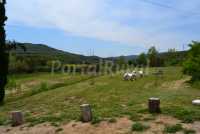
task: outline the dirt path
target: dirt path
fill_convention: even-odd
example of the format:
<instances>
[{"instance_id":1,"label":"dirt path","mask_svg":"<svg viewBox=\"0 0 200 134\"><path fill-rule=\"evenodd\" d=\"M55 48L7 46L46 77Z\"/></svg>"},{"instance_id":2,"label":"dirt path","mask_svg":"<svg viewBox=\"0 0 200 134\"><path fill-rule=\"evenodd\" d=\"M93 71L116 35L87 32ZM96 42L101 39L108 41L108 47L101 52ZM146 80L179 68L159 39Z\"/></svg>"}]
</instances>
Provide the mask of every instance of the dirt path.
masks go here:
<instances>
[{"instance_id":1,"label":"dirt path","mask_svg":"<svg viewBox=\"0 0 200 134\"><path fill-rule=\"evenodd\" d=\"M173 90L177 90L183 88L181 87L186 87L187 86L186 82L190 80L190 77L189 77L182 79L170 82L166 82L161 85L162 88L165 88Z\"/></svg>"}]
</instances>

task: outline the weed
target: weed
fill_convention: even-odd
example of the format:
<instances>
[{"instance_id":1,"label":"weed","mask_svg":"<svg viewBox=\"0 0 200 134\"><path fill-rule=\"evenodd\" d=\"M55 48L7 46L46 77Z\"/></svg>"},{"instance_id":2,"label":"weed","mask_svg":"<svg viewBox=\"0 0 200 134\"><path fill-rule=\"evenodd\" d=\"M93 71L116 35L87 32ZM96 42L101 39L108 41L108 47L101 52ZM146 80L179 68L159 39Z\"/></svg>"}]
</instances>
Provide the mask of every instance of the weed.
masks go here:
<instances>
[{"instance_id":1,"label":"weed","mask_svg":"<svg viewBox=\"0 0 200 134\"><path fill-rule=\"evenodd\" d=\"M184 134L196 134L196 131L191 129L185 129L184 132Z\"/></svg>"},{"instance_id":2,"label":"weed","mask_svg":"<svg viewBox=\"0 0 200 134\"><path fill-rule=\"evenodd\" d=\"M97 124L101 122L102 120L100 117L94 116L92 120L91 124Z\"/></svg>"},{"instance_id":3,"label":"weed","mask_svg":"<svg viewBox=\"0 0 200 134\"><path fill-rule=\"evenodd\" d=\"M110 123L116 123L118 121L114 118L112 118L107 121Z\"/></svg>"},{"instance_id":4,"label":"weed","mask_svg":"<svg viewBox=\"0 0 200 134\"><path fill-rule=\"evenodd\" d=\"M130 120L135 121L140 121L141 116L139 114L135 113L133 114L131 114L129 118Z\"/></svg>"},{"instance_id":5,"label":"weed","mask_svg":"<svg viewBox=\"0 0 200 134\"><path fill-rule=\"evenodd\" d=\"M140 123L134 123L132 126L132 131L144 131L150 128L149 127L149 126L144 125Z\"/></svg>"},{"instance_id":6,"label":"weed","mask_svg":"<svg viewBox=\"0 0 200 134\"><path fill-rule=\"evenodd\" d=\"M166 126L164 130L165 133L175 133L180 131L184 129L183 128L181 124L175 124L177 125Z\"/></svg>"}]
</instances>

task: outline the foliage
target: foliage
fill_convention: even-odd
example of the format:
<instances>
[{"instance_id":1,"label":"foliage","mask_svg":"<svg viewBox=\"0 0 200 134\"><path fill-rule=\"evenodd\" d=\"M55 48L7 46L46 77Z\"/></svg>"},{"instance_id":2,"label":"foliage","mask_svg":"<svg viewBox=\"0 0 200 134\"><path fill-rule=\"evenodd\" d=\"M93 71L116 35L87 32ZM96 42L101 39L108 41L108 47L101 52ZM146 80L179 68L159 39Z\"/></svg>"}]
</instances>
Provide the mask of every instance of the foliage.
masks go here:
<instances>
[{"instance_id":1,"label":"foliage","mask_svg":"<svg viewBox=\"0 0 200 134\"><path fill-rule=\"evenodd\" d=\"M184 129L184 134L196 134L196 131L191 129Z\"/></svg>"},{"instance_id":2,"label":"foliage","mask_svg":"<svg viewBox=\"0 0 200 134\"><path fill-rule=\"evenodd\" d=\"M137 58L137 64L142 66L146 66L147 64L147 57L145 53L141 53Z\"/></svg>"},{"instance_id":3,"label":"foliage","mask_svg":"<svg viewBox=\"0 0 200 134\"><path fill-rule=\"evenodd\" d=\"M188 53L187 59L184 63L183 68L184 66L184 73L192 76L192 81L196 81L200 80L200 42L193 41L192 44L188 45L190 46L190 49Z\"/></svg>"},{"instance_id":4,"label":"foliage","mask_svg":"<svg viewBox=\"0 0 200 134\"><path fill-rule=\"evenodd\" d=\"M120 56L117 60L116 63L121 66L122 65L126 64L126 61L124 56Z\"/></svg>"},{"instance_id":5,"label":"foliage","mask_svg":"<svg viewBox=\"0 0 200 134\"><path fill-rule=\"evenodd\" d=\"M148 52L147 56L148 54L148 58L150 62L150 66L152 67L156 67L158 63L157 61L159 60L157 60L158 56L158 50L157 52L156 47L152 46L154 47L149 48Z\"/></svg>"},{"instance_id":6,"label":"foliage","mask_svg":"<svg viewBox=\"0 0 200 134\"><path fill-rule=\"evenodd\" d=\"M110 123L116 123L117 122L116 118L111 118L107 121Z\"/></svg>"},{"instance_id":7,"label":"foliage","mask_svg":"<svg viewBox=\"0 0 200 134\"><path fill-rule=\"evenodd\" d=\"M172 126L169 125L165 127L164 132L169 133L175 133L183 130L183 128L181 124L177 124L175 125L170 125Z\"/></svg>"},{"instance_id":8,"label":"foliage","mask_svg":"<svg viewBox=\"0 0 200 134\"><path fill-rule=\"evenodd\" d=\"M52 75L48 73L19 74L15 76L17 83L23 87L27 87L25 91L21 92L27 95L22 97L16 94L7 94L5 101L6 105L0 108L0 116L9 119L7 115L10 111L20 109L24 112L30 111L30 117L25 116L25 119L32 118L36 120L45 119L41 121L50 121L52 118L45 118L48 114L49 117L59 117L64 114L63 120L58 120L58 122L76 120L78 120L80 116L80 105L87 103L91 104L95 115L102 119L116 118L125 116L138 121L144 119L139 116L148 113L146 101L153 96L159 97L162 101L162 108L163 114L173 116L185 122L198 121L200 120L200 111L199 107L196 107L191 104L191 100L200 96L199 89L188 86L180 85L178 87L174 88L176 82L188 78L187 76L182 76L181 67L170 67L166 68L160 68L165 72L163 78L158 80L160 86L155 86L153 82L155 77L151 75L155 68L150 68L150 74L142 79L138 79L137 82L127 82L122 80L122 75L117 74L113 77L107 76L100 76L95 78L95 86L89 85L90 76L84 75L75 75L77 76L56 73ZM31 97L30 92L35 89L40 89L42 81L48 83L48 90L38 92ZM32 120L27 120L27 123L32 122ZM35 115L35 114L37 114L37 119Z\"/></svg>"},{"instance_id":9,"label":"foliage","mask_svg":"<svg viewBox=\"0 0 200 134\"><path fill-rule=\"evenodd\" d=\"M95 115L96 116L93 116L91 124L97 124L101 122L102 121L102 117L101 119L100 117Z\"/></svg>"},{"instance_id":10,"label":"foliage","mask_svg":"<svg viewBox=\"0 0 200 134\"><path fill-rule=\"evenodd\" d=\"M135 122L132 126L132 131L143 131L149 129L149 126L144 125L138 122L136 124Z\"/></svg>"}]
</instances>

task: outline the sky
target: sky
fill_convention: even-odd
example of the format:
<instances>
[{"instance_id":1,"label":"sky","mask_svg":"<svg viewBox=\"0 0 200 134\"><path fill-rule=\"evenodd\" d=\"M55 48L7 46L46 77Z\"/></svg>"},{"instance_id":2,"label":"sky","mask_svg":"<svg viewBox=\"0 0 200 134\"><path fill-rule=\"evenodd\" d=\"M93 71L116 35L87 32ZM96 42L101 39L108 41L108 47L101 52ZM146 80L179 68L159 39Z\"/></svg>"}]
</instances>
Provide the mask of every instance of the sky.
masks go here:
<instances>
[{"instance_id":1,"label":"sky","mask_svg":"<svg viewBox=\"0 0 200 134\"><path fill-rule=\"evenodd\" d=\"M149 47L154 46L160 51L166 51L170 48L175 48L179 50L187 49L187 45L193 40L200 41L200 13L199 9L200 5L200 0L120 0L7 0L7 6L6 4L8 20L6 24L7 35L7 39L21 42L38 43L46 44L52 47L74 53L86 55L95 55L103 57L126 55L134 55L143 52L147 52Z\"/></svg>"}]
</instances>

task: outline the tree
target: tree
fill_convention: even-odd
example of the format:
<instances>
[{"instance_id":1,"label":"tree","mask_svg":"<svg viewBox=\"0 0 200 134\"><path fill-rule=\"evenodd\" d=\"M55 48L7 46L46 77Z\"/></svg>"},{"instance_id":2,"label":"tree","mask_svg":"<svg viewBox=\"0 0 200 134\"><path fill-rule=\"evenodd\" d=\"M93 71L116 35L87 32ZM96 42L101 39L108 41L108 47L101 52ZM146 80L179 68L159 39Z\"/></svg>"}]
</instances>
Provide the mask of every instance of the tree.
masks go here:
<instances>
[{"instance_id":1,"label":"tree","mask_svg":"<svg viewBox=\"0 0 200 134\"><path fill-rule=\"evenodd\" d=\"M9 55L8 52L6 50L6 35L4 27L5 26L5 22L7 19L6 15L5 14L5 8L6 0L0 0L0 103L4 103L3 102L5 95L5 87L7 83L8 66L9 58L8 59Z\"/></svg>"},{"instance_id":2,"label":"tree","mask_svg":"<svg viewBox=\"0 0 200 134\"><path fill-rule=\"evenodd\" d=\"M189 46L190 46L190 50L189 50L187 58L183 65L184 67L184 73L192 76L192 81L195 81L200 80L200 42L193 41Z\"/></svg>"},{"instance_id":3,"label":"tree","mask_svg":"<svg viewBox=\"0 0 200 134\"><path fill-rule=\"evenodd\" d=\"M118 65L122 65L126 64L125 57L124 56L120 56L117 60L118 61L116 61Z\"/></svg>"},{"instance_id":4,"label":"tree","mask_svg":"<svg viewBox=\"0 0 200 134\"><path fill-rule=\"evenodd\" d=\"M148 58L150 62L150 66L152 67L156 67L158 63L158 52L154 46L152 47L148 50L148 55L147 53L148 57Z\"/></svg>"},{"instance_id":5,"label":"tree","mask_svg":"<svg viewBox=\"0 0 200 134\"><path fill-rule=\"evenodd\" d=\"M145 53L142 53L138 56L137 61L138 66L139 65L146 66L147 64L147 57Z\"/></svg>"},{"instance_id":6,"label":"tree","mask_svg":"<svg viewBox=\"0 0 200 134\"><path fill-rule=\"evenodd\" d=\"M180 60L177 54L177 52L175 48L168 49L168 52L166 54L165 61L165 65L168 66L172 66L177 65L180 61L178 60Z\"/></svg>"}]
</instances>

